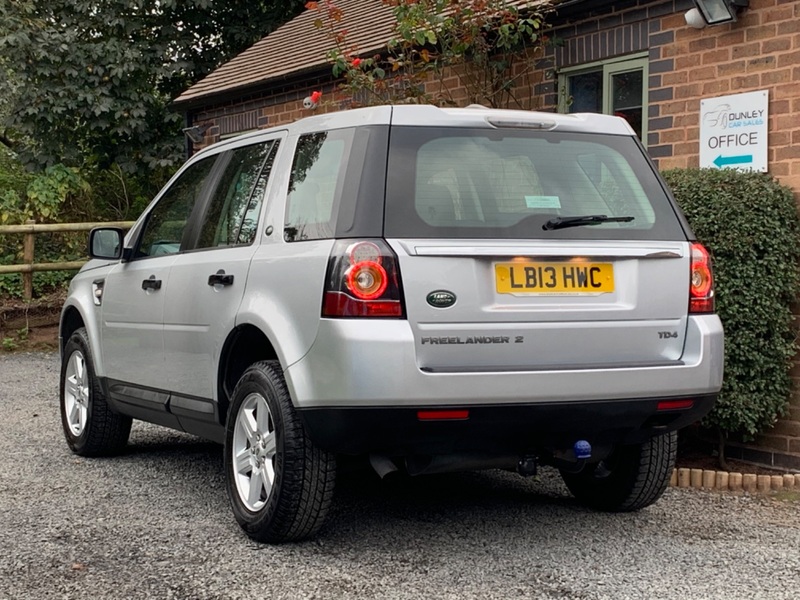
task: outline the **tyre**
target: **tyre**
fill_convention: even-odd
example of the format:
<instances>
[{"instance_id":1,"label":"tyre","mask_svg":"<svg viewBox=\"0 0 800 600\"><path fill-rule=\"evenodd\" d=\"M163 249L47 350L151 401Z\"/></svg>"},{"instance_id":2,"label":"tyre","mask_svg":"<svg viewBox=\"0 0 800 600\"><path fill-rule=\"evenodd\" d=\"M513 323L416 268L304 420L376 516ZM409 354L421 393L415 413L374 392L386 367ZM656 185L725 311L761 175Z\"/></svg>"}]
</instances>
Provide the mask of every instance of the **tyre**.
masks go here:
<instances>
[{"instance_id":1,"label":"tyre","mask_svg":"<svg viewBox=\"0 0 800 600\"><path fill-rule=\"evenodd\" d=\"M274 543L299 540L314 535L323 524L332 500L336 471L335 456L314 446L292 404L278 361L265 361L254 364L246 370L233 391L227 422L224 456L227 491L235 518L247 535L257 541Z\"/></svg>"},{"instance_id":2,"label":"tyre","mask_svg":"<svg viewBox=\"0 0 800 600\"><path fill-rule=\"evenodd\" d=\"M644 444L618 447L604 460L578 473L561 472L562 477L570 491L580 503L595 509L616 512L636 511L652 504L662 495L668 484L675 462L677 446L677 432L672 432L651 438Z\"/></svg>"},{"instance_id":3,"label":"tyre","mask_svg":"<svg viewBox=\"0 0 800 600\"><path fill-rule=\"evenodd\" d=\"M95 374L93 356L85 328L80 328L71 335L64 348L60 379L60 409L62 426L67 443L73 452L82 456L105 456L119 453L126 445L131 430L132 419L114 412L107 403L101 386Z\"/></svg>"}]
</instances>

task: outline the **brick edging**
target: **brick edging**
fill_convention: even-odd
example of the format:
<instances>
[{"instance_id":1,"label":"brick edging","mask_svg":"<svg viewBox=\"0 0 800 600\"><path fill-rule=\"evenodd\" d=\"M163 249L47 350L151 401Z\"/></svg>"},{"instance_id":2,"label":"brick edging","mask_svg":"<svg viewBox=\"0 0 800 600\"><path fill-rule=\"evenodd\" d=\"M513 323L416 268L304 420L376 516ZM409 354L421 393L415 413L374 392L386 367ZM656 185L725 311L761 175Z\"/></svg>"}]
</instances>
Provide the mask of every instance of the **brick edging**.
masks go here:
<instances>
[{"instance_id":1,"label":"brick edging","mask_svg":"<svg viewBox=\"0 0 800 600\"><path fill-rule=\"evenodd\" d=\"M670 482L670 487L728 491L742 491L752 493L765 493L787 489L800 488L800 474L765 475L747 474L732 472L684 468L677 468L673 470Z\"/></svg>"}]
</instances>

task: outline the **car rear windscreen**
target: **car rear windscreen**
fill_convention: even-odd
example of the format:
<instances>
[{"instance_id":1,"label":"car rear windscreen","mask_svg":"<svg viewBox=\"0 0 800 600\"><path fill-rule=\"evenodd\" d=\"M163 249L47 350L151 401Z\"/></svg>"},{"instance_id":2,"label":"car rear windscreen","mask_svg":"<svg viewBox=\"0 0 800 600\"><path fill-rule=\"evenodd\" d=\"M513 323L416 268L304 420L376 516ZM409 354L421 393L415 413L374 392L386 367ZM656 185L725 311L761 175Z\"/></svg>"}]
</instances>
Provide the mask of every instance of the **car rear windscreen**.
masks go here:
<instances>
[{"instance_id":1,"label":"car rear windscreen","mask_svg":"<svg viewBox=\"0 0 800 600\"><path fill-rule=\"evenodd\" d=\"M687 239L679 220L651 165L634 138L625 136L532 131L517 129L394 127L391 131L387 179L387 194L384 232L387 237L538 239L599 239L668 240ZM551 226L559 220L600 215L619 219L615 221L581 226Z\"/></svg>"}]
</instances>

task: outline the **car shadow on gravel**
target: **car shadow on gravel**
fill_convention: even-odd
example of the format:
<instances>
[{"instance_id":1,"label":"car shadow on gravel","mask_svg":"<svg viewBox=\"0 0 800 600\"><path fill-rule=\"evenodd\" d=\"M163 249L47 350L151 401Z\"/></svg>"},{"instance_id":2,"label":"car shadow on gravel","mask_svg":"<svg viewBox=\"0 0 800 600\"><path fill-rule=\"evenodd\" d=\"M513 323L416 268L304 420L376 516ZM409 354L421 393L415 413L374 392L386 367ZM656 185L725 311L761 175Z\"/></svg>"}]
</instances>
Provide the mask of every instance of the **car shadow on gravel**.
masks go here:
<instances>
[{"instance_id":1,"label":"car shadow on gravel","mask_svg":"<svg viewBox=\"0 0 800 600\"><path fill-rule=\"evenodd\" d=\"M171 453L184 453L204 456L208 455L210 457L216 455L221 458L222 450L222 446L213 442L198 438L188 436L179 438L178 436L162 439L155 438L139 441L134 440L128 443L124 451L120 456Z\"/></svg>"},{"instance_id":2,"label":"car shadow on gravel","mask_svg":"<svg viewBox=\"0 0 800 600\"><path fill-rule=\"evenodd\" d=\"M382 480L375 474L367 471L341 475L338 479L335 499L327 525L322 534L326 538L349 538L357 529L363 535L370 535L370 530L378 537L400 535L409 527L423 526L444 532L463 528L472 529L517 527L520 522L534 518L537 513L549 519L574 519L576 511L583 510L568 493L554 471L542 470L540 477L524 478L514 473L491 470L448 474L426 475L413 477L395 473Z\"/></svg>"},{"instance_id":3,"label":"car shadow on gravel","mask_svg":"<svg viewBox=\"0 0 800 600\"><path fill-rule=\"evenodd\" d=\"M568 492L555 469L542 468L536 477L524 477L512 472L497 470L414 476L394 472L382 480L367 466L352 467L349 463L338 476L333 502L327 523L316 539L321 543L332 543L344 548L365 542L407 537L412 530L417 542L431 536L446 538L456 532L482 543L502 532L507 536L528 539L539 534L524 527L525 523L538 522L573 524L590 514L597 527L614 526L620 516L595 513L580 506ZM149 482L181 492L192 490L199 505L215 507L222 522L231 520L224 485L222 446L199 438L148 425L142 426L137 423L126 452L104 465L103 469L110 467L114 461L137 462ZM205 482L201 489L197 489L198 479Z\"/></svg>"}]
</instances>

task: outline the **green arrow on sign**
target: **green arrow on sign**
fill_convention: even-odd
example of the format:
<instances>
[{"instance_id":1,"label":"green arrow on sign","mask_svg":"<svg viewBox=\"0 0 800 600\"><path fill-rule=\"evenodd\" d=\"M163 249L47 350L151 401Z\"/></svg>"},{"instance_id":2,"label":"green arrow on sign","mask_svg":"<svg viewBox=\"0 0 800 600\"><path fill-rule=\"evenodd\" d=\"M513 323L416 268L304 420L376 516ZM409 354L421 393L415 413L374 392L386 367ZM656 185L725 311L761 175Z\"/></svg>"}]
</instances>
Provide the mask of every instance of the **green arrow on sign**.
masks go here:
<instances>
[{"instance_id":1,"label":"green arrow on sign","mask_svg":"<svg viewBox=\"0 0 800 600\"><path fill-rule=\"evenodd\" d=\"M753 163L753 155L748 155L732 156L724 157L720 154L713 162L713 164L720 168L724 166L728 166L735 165Z\"/></svg>"}]
</instances>

